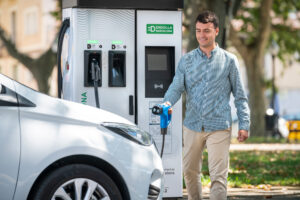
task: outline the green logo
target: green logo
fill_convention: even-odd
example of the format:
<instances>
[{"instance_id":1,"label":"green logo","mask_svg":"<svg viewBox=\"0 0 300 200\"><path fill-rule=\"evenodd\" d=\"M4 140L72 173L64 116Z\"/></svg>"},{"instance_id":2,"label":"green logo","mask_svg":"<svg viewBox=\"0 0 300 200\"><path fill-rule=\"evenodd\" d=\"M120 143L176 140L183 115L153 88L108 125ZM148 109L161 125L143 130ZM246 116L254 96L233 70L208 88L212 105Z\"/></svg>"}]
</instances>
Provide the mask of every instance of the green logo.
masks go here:
<instances>
[{"instance_id":1,"label":"green logo","mask_svg":"<svg viewBox=\"0 0 300 200\"><path fill-rule=\"evenodd\" d=\"M114 40L116 41L112 41L112 44L118 45L122 45L123 43L123 41L119 40Z\"/></svg>"},{"instance_id":2,"label":"green logo","mask_svg":"<svg viewBox=\"0 0 300 200\"><path fill-rule=\"evenodd\" d=\"M98 44L100 42L97 40L88 40L87 43L90 44Z\"/></svg>"},{"instance_id":3,"label":"green logo","mask_svg":"<svg viewBox=\"0 0 300 200\"><path fill-rule=\"evenodd\" d=\"M173 34L173 24L147 24L146 29L147 34Z\"/></svg>"},{"instance_id":4,"label":"green logo","mask_svg":"<svg viewBox=\"0 0 300 200\"><path fill-rule=\"evenodd\" d=\"M83 104L87 104L87 92L85 92L81 94L81 103Z\"/></svg>"}]
</instances>

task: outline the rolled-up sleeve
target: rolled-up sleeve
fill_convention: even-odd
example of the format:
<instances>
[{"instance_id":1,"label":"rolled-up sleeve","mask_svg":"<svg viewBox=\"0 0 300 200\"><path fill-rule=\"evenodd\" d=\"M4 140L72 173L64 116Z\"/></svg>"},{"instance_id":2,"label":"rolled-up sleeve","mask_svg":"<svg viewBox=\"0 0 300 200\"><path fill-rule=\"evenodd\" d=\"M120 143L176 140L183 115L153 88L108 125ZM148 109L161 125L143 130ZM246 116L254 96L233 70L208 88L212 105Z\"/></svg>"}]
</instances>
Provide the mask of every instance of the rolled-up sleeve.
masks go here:
<instances>
[{"instance_id":1,"label":"rolled-up sleeve","mask_svg":"<svg viewBox=\"0 0 300 200\"><path fill-rule=\"evenodd\" d=\"M178 66L176 70L175 75L172 82L164 96L164 102L168 101L173 105L178 101L185 89L184 81L185 77L185 69L184 71L185 66L184 57L182 57L179 62Z\"/></svg>"},{"instance_id":2,"label":"rolled-up sleeve","mask_svg":"<svg viewBox=\"0 0 300 200\"><path fill-rule=\"evenodd\" d=\"M250 109L249 109L247 96L246 96L244 87L242 82L241 77L239 70L239 66L238 61L236 57L234 57L234 58L231 62L230 76L229 74L231 84L231 88L233 95L235 98L234 102L237 110L237 114L239 121L239 130L247 130L248 132L250 125Z\"/></svg>"}]
</instances>

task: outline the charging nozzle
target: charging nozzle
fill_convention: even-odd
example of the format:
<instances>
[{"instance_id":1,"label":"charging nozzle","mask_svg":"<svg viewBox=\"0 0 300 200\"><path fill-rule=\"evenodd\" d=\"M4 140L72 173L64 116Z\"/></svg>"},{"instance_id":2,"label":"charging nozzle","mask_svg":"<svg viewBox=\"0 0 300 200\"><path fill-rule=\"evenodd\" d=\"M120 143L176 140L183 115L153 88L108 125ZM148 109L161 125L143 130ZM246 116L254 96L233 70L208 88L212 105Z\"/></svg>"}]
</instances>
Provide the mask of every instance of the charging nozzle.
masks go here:
<instances>
[{"instance_id":1,"label":"charging nozzle","mask_svg":"<svg viewBox=\"0 0 300 200\"><path fill-rule=\"evenodd\" d=\"M94 83L95 98L96 102L96 105L99 109L100 107L98 92L98 83L101 79L101 69L98 62L94 57L91 62L91 71L92 79Z\"/></svg>"},{"instance_id":2,"label":"charging nozzle","mask_svg":"<svg viewBox=\"0 0 300 200\"><path fill-rule=\"evenodd\" d=\"M163 136L162 146L161 153L161 158L163 155L164 146L165 140L165 136L167 133L167 129L169 124L171 120L172 115L171 114L169 111L169 110L171 107L170 105L162 104L156 104L152 109L152 113L156 115L160 115L160 123L161 133Z\"/></svg>"},{"instance_id":3,"label":"charging nozzle","mask_svg":"<svg viewBox=\"0 0 300 200\"><path fill-rule=\"evenodd\" d=\"M91 67L92 79L95 83L95 80L97 83L100 79L101 81L101 70L98 62L94 57L91 62Z\"/></svg>"},{"instance_id":4,"label":"charging nozzle","mask_svg":"<svg viewBox=\"0 0 300 200\"><path fill-rule=\"evenodd\" d=\"M160 126L162 129L167 128L171 120L172 115L170 114L169 113L169 109L172 107L169 105L162 104L159 104L155 105L152 109L152 113L156 115L160 115Z\"/></svg>"}]
</instances>

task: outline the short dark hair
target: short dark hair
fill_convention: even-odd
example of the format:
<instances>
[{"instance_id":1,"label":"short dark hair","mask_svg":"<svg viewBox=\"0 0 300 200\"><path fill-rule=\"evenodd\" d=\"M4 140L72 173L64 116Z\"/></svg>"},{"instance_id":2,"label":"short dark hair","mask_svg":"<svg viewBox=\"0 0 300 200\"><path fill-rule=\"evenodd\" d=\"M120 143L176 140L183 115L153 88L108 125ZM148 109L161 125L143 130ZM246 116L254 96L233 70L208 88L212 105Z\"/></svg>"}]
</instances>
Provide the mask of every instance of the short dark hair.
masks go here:
<instances>
[{"instance_id":1,"label":"short dark hair","mask_svg":"<svg viewBox=\"0 0 300 200\"><path fill-rule=\"evenodd\" d=\"M196 19L195 23L199 22L202 23L206 24L207 23L213 23L215 28L219 27L219 19L215 13L207 10L208 11L205 11L199 14Z\"/></svg>"}]
</instances>

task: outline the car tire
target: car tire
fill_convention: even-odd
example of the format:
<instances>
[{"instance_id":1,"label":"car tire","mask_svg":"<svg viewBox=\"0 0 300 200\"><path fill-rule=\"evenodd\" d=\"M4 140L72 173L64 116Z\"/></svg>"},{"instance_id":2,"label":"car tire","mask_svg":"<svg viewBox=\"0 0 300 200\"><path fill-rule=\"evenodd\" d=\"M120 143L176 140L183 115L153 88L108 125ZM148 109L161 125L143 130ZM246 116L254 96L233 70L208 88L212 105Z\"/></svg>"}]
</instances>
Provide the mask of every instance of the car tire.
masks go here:
<instances>
[{"instance_id":1,"label":"car tire","mask_svg":"<svg viewBox=\"0 0 300 200\"><path fill-rule=\"evenodd\" d=\"M93 199L122 200L122 197L118 188L112 179L105 173L101 170L92 166L87 165L83 164L74 164L70 165L64 166L54 171L45 178L38 187L34 196L32 200L63 200L67 199L70 200ZM86 198L87 195L90 198Z\"/></svg>"}]
</instances>

